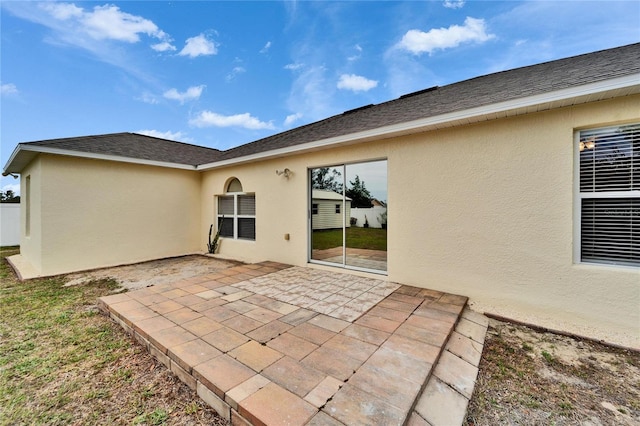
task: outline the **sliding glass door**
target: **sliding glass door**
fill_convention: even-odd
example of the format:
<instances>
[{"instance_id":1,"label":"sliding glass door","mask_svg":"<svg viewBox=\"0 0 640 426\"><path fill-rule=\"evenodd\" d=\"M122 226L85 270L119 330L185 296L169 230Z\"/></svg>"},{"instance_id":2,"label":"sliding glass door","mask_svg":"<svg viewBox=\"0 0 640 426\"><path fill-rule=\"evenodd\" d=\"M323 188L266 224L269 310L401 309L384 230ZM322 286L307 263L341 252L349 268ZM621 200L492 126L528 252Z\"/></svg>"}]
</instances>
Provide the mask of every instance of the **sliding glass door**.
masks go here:
<instances>
[{"instance_id":1,"label":"sliding glass door","mask_svg":"<svg viewBox=\"0 0 640 426\"><path fill-rule=\"evenodd\" d=\"M310 169L309 173L310 261L354 269L378 272L385 272L387 268L387 160L338 165Z\"/></svg>"}]
</instances>

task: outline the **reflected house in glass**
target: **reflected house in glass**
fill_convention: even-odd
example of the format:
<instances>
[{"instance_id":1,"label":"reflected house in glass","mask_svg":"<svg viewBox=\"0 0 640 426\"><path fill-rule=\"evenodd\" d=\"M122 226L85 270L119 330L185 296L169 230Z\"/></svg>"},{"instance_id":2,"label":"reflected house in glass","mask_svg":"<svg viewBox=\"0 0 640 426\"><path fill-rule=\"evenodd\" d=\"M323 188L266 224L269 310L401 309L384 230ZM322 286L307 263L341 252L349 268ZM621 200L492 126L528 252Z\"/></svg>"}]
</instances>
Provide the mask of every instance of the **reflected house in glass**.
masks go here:
<instances>
[{"instance_id":1,"label":"reflected house in glass","mask_svg":"<svg viewBox=\"0 0 640 426\"><path fill-rule=\"evenodd\" d=\"M311 221L313 230L335 229L342 228L345 215L349 218L351 210L351 200L348 196L343 199L343 195L330 190L312 189ZM347 227L351 226L348 219L344 225Z\"/></svg>"},{"instance_id":2,"label":"reflected house in glass","mask_svg":"<svg viewBox=\"0 0 640 426\"><path fill-rule=\"evenodd\" d=\"M475 309L577 334L599 330L601 336L615 342L619 335L634 335L640 349L640 186L640 43L489 74L412 93L381 103L357 108L224 151L131 133L100 135L19 143L4 167L4 173L21 174L21 223L20 254L10 260L23 277L47 276L206 251L209 228L223 223L219 256L250 263L269 260L309 268L336 267L347 273L373 274L389 281L468 296ZM369 210L352 225L357 210Z\"/></svg>"}]
</instances>

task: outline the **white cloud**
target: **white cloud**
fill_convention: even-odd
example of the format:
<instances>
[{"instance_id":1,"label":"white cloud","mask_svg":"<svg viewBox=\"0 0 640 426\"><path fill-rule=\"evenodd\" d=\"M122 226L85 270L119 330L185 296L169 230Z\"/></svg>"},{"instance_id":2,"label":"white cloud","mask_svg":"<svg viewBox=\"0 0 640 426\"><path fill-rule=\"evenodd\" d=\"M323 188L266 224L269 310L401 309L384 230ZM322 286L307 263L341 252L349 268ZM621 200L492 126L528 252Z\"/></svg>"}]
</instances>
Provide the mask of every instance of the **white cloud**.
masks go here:
<instances>
[{"instance_id":1,"label":"white cloud","mask_svg":"<svg viewBox=\"0 0 640 426\"><path fill-rule=\"evenodd\" d=\"M306 66L296 77L292 84L287 101L287 108L292 111L296 111L302 113L306 119L311 121L325 118L334 114L341 110L342 108L334 104L334 96L336 89L335 80L327 78L327 69L323 66Z\"/></svg>"},{"instance_id":2,"label":"white cloud","mask_svg":"<svg viewBox=\"0 0 640 426\"><path fill-rule=\"evenodd\" d=\"M234 80L237 75L247 72L245 68L240 66L236 66L238 67L234 67L230 73L225 78L227 82Z\"/></svg>"},{"instance_id":3,"label":"white cloud","mask_svg":"<svg viewBox=\"0 0 640 426\"><path fill-rule=\"evenodd\" d=\"M42 3L41 8L47 12L54 18L61 21L73 21L67 23L96 40L114 40L132 43L140 42L140 34L144 34L164 41L169 37L151 21L147 19L121 11L118 6L113 5L95 6L92 11L87 11L70 3Z\"/></svg>"},{"instance_id":4,"label":"white cloud","mask_svg":"<svg viewBox=\"0 0 640 426\"><path fill-rule=\"evenodd\" d=\"M0 93L3 95L13 95L18 93L18 89L15 85L11 83L6 83L8 84L2 84L0 87Z\"/></svg>"},{"instance_id":5,"label":"white cloud","mask_svg":"<svg viewBox=\"0 0 640 426\"><path fill-rule=\"evenodd\" d=\"M160 43L151 45L151 48L156 51L160 52L171 51L175 51L176 47L171 44L170 42L166 41Z\"/></svg>"},{"instance_id":6,"label":"white cloud","mask_svg":"<svg viewBox=\"0 0 640 426\"><path fill-rule=\"evenodd\" d=\"M201 85L197 86L190 87L184 92L180 92L174 88L168 90L163 93L163 96L168 99L176 100L183 104L187 101L197 99L201 96L203 89L207 86Z\"/></svg>"},{"instance_id":7,"label":"white cloud","mask_svg":"<svg viewBox=\"0 0 640 426\"><path fill-rule=\"evenodd\" d=\"M13 191L14 195L20 195L20 184L18 183L14 183L16 184L7 184L2 187L2 191L5 192L9 190Z\"/></svg>"},{"instance_id":8,"label":"white cloud","mask_svg":"<svg viewBox=\"0 0 640 426\"><path fill-rule=\"evenodd\" d=\"M156 78L140 69L139 63L129 51L116 45L121 43L136 44L146 37L156 44L171 43L171 38L149 19L124 12L118 6L110 5L98 6L86 9L71 3L55 2L37 2L17 1L15 2L2 2L2 9L17 17L42 26L49 30L44 38L45 42L57 46L72 46L88 52L101 61L119 68L142 80L153 82Z\"/></svg>"},{"instance_id":9,"label":"white cloud","mask_svg":"<svg viewBox=\"0 0 640 426\"><path fill-rule=\"evenodd\" d=\"M357 52L358 53L354 55L347 58L348 61L355 61L359 59L360 59L362 51L363 51L362 47L358 44L357 43L354 47L354 48Z\"/></svg>"},{"instance_id":10,"label":"white cloud","mask_svg":"<svg viewBox=\"0 0 640 426\"><path fill-rule=\"evenodd\" d=\"M136 98L135 99L142 102L154 105L159 103L159 102L156 97L152 94L147 92L144 92L140 97Z\"/></svg>"},{"instance_id":11,"label":"white cloud","mask_svg":"<svg viewBox=\"0 0 640 426\"><path fill-rule=\"evenodd\" d=\"M463 26L453 25L447 28L432 29L427 32L416 30L411 30L406 33L398 45L399 48L407 50L415 54L430 53L436 50L456 47L461 44L467 42L484 42L496 37L488 33L484 19L479 19L467 17Z\"/></svg>"},{"instance_id":12,"label":"white cloud","mask_svg":"<svg viewBox=\"0 0 640 426\"><path fill-rule=\"evenodd\" d=\"M292 63L284 66L284 70L285 69L293 71L300 69L305 65L301 63Z\"/></svg>"},{"instance_id":13,"label":"white cloud","mask_svg":"<svg viewBox=\"0 0 640 426\"><path fill-rule=\"evenodd\" d=\"M240 127L253 130L270 129L276 129L271 122L264 122L252 116L248 113L226 116L210 111L201 111L194 119L189 120L189 124L196 127Z\"/></svg>"},{"instance_id":14,"label":"white cloud","mask_svg":"<svg viewBox=\"0 0 640 426\"><path fill-rule=\"evenodd\" d=\"M465 4L465 0L444 0L443 5L446 8L454 9L458 9L462 8Z\"/></svg>"},{"instance_id":15,"label":"white cloud","mask_svg":"<svg viewBox=\"0 0 640 426\"><path fill-rule=\"evenodd\" d=\"M289 126L290 126L297 121L303 117L303 114L298 112L298 113L293 114L289 115L285 118L284 125L288 127Z\"/></svg>"},{"instance_id":16,"label":"white cloud","mask_svg":"<svg viewBox=\"0 0 640 426\"><path fill-rule=\"evenodd\" d=\"M341 75L337 84L337 88L345 90L351 90L355 92L362 91L366 91L370 90L374 88L378 85L378 81L368 79L364 77L353 74L344 74Z\"/></svg>"},{"instance_id":17,"label":"white cloud","mask_svg":"<svg viewBox=\"0 0 640 426\"><path fill-rule=\"evenodd\" d=\"M184 47L179 53L179 55L184 56L188 56L192 58L199 56L203 56L214 55L218 53L216 43L208 39L204 34L200 34L200 35L193 37L187 39Z\"/></svg>"},{"instance_id":18,"label":"white cloud","mask_svg":"<svg viewBox=\"0 0 640 426\"><path fill-rule=\"evenodd\" d=\"M77 7L75 4L65 3L45 3L40 6L49 12L54 18L61 20L65 20L69 19L73 17L78 17L82 16L84 12L82 8Z\"/></svg>"},{"instance_id":19,"label":"white cloud","mask_svg":"<svg viewBox=\"0 0 640 426\"><path fill-rule=\"evenodd\" d=\"M86 27L86 31L95 39L110 39L134 43L140 40L139 34L142 33L162 40L166 35L151 21L141 17L122 12L117 6L111 5L104 6L96 6L93 13L85 13L82 19Z\"/></svg>"},{"instance_id":20,"label":"white cloud","mask_svg":"<svg viewBox=\"0 0 640 426\"><path fill-rule=\"evenodd\" d=\"M270 41L268 41L265 45L259 52L263 54L268 52L272 45L272 42Z\"/></svg>"},{"instance_id":21,"label":"white cloud","mask_svg":"<svg viewBox=\"0 0 640 426\"><path fill-rule=\"evenodd\" d=\"M192 140L184 135L182 132L173 132L169 131L163 132L156 130L144 129L146 130L141 130L134 132L136 133L148 136L164 139L175 141L188 142L192 142Z\"/></svg>"}]
</instances>

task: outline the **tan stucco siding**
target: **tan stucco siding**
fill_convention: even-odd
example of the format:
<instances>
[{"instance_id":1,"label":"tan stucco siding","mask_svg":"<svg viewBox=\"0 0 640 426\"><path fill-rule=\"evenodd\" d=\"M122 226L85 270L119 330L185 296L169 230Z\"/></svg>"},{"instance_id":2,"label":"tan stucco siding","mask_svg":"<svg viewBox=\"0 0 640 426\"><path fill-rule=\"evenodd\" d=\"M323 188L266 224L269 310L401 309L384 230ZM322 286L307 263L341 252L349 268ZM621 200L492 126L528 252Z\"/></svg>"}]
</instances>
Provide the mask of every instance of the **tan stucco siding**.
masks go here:
<instances>
[{"instance_id":1,"label":"tan stucco siding","mask_svg":"<svg viewBox=\"0 0 640 426\"><path fill-rule=\"evenodd\" d=\"M600 339L617 333L635 336L635 345L639 347L640 314L640 269L626 267L582 265L574 263L574 129L614 124L623 121L638 120L640 97L630 98L481 124L427 135L428 141L420 143L421 136L404 141L390 157L389 184L391 212L401 211L403 218L392 217L389 238L389 275L393 280L468 295L479 309L554 328L592 335L591 328L598 328ZM397 197L401 188L419 188L422 196L414 198L413 206L404 205ZM412 144L421 146L419 154L408 148ZM412 176L404 170L418 170L419 174Z\"/></svg>"},{"instance_id":2,"label":"tan stucco siding","mask_svg":"<svg viewBox=\"0 0 640 426\"><path fill-rule=\"evenodd\" d=\"M199 250L199 197L200 175L196 172L104 161L55 156L41 155L42 191L42 217L41 242L43 255L40 273L47 275L92 268L116 265L191 253Z\"/></svg>"},{"instance_id":3,"label":"tan stucco siding","mask_svg":"<svg viewBox=\"0 0 640 426\"><path fill-rule=\"evenodd\" d=\"M42 268L42 214L41 204L42 194L42 168L40 157L36 157L21 173L21 203L20 250L21 254L31 265L35 270L40 271ZM29 231L27 236L27 226Z\"/></svg>"},{"instance_id":4,"label":"tan stucco siding","mask_svg":"<svg viewBox=\"0 0 640 426\"><path fill-rule=\"evenodd\" d=\"M256 242L224 240L220 255L251 261L267 259L305 266L308 255L308 168L383 158L388 158L388 278L393 281L467 295L478 309L546 326L640 346L640 272L638 268L584 265L574 263L574 135L576 129L604 126L640 120L640 96L608 101L397 138L209 171L203 174L201 234L205 236L213 214L213 195L222 193L225 181L232 176L239 177L248 192L256 192ZM287 167L295 173L288 180L275 174L275 170ZM285 233L292 235L288 242L283 239Z\"/></svg>"}]
</instances>

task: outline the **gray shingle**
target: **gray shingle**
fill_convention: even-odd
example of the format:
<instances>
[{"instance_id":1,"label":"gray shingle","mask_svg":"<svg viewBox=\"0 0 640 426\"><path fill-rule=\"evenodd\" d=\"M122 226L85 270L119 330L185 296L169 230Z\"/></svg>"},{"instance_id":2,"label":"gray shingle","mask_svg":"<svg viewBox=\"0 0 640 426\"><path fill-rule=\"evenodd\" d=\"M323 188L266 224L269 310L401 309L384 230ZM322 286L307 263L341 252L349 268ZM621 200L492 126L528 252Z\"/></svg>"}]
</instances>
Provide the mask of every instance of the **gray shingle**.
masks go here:
<instances>
[{"instance_id":1,"label":"gray shingle","mask_svg":"<svg viewBox=\"0 0 640 426\"><path fill-rule=\"evenodd\" d=\"M222 152L220 160L230 159L329 138L464 110L574 87L640 72L640 43L621 47L491 74L440 87L435 90L422 91L391 101L331 117L327 119L278 134Z\"/></svg>"},{"instance_id":2,"label":"gray shingle","mask_svg":"<svg viewBox=\"0 0 640 426\"><path fill-rule=\"evenodd\" d=\"M227 150L223 151L130 133L123 133L43 141L24 144L91 153L110 155L180 164L198 165L227 160L326 139L411 121L551 92L630 75L640 72L640 43L630 45L491 74L436 88L416 92L388 102L360 108Z\"/></svg>"},{"instance_id":3,"label":"gray shingle","mask_svg":"<svg viewBox=\"0 0 640 426\"><path fill-rule=\"evenodd\" d=\"M118 133L113 134L57 139L27 143L23 145L36 146L89 153L116 156L187 165L196 165L215 161L219 159L221 152L215 149L178 142L132 133Z\"/></svg>"}]
</instances>

